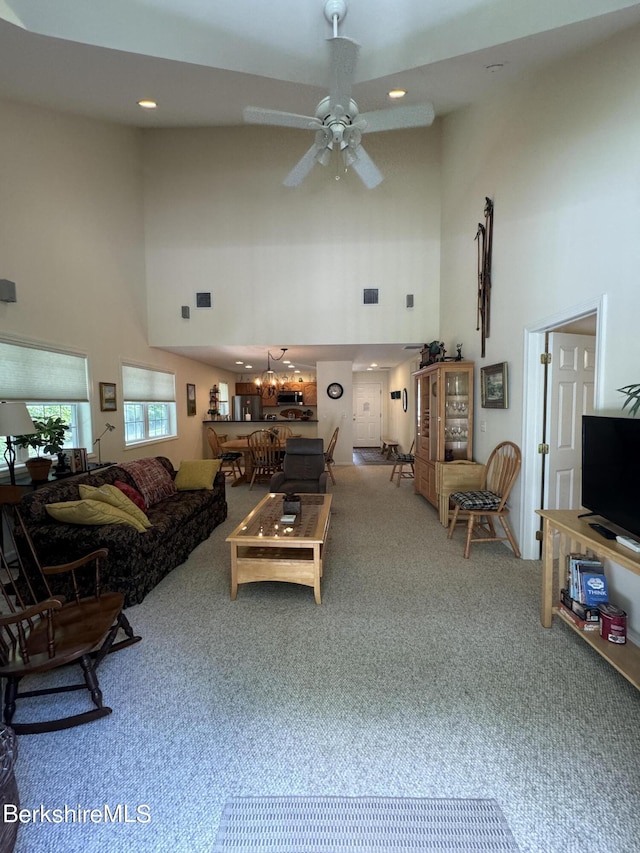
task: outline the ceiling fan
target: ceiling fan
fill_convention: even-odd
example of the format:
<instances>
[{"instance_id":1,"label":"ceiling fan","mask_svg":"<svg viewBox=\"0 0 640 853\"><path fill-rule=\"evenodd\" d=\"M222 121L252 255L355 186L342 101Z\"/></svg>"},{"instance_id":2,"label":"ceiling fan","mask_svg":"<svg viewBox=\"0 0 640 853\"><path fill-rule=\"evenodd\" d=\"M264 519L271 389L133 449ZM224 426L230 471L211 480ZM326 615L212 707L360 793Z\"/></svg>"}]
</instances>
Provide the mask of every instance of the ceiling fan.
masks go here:
<instances>
[{"instance_id":1,"label":"ceiling fan","mask_svg":"<svg viewBox=\"0 0 640 853\"><path fill-rule=\"evenodd\" d=\"M350 97L360 45L349 38L338 36L338 24L345 16L347 9L345 0L326 0L324 15L333 27L333 37L327 40L330 48L330 93L317 104L314 117L250 106L243 110L244 122L314 130L316 140L285 178L284 186L297 187L310 172L316 163L327 166L335 149L341 155L345 169L351 166L369 190L375 187L383 180L382 174L361 144L362 134L382 131L431 125L434 119L434 110L431 104L393 108L360 114L356 102Z\"/></svg>"}]
</instances>

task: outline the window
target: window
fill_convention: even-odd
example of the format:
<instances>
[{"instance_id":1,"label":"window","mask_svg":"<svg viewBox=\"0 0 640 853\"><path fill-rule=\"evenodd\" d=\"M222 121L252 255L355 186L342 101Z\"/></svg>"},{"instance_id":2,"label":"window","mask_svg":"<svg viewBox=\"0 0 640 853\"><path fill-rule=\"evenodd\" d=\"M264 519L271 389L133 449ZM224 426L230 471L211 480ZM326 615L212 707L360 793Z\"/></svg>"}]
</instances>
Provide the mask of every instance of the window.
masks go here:
<instances>
[{"instance_id":1,"label":"window","mask_svg":"<svg viewBox=\"0 0 640 853\"><path fill-rule=\"evenodd\" d=\"M50 417L60 417L71 427L66 436L65 447L92 447L91 417L89 401L87 356L58 350L47 349L31 344L0 340L0 399L25 402L32 418L43 419ZM24 461L36 452L28 449L17 448L17 461Z\"/></svg>"},{"instance_id":2,"label":"window","mask_svg":"<svg viewBox=\"0 0 640 853\"><path fill-rule=\"evenodd\" d=\"M221 416L225 416L229 415L229 396L228 383L224 382L219 382L219 413Z\"/></svg>"},{"instance_id":3,"label":"window","mask_svg":"<svg viewBox=\"0 0 640 853\"><path fill-rule=\"evenodd\" d=\"M177 436L175 393L175 377L172 373L124 364L122 369L123 381L124 418L125 430L125 446Z\"/></svg>"}]
</instances>

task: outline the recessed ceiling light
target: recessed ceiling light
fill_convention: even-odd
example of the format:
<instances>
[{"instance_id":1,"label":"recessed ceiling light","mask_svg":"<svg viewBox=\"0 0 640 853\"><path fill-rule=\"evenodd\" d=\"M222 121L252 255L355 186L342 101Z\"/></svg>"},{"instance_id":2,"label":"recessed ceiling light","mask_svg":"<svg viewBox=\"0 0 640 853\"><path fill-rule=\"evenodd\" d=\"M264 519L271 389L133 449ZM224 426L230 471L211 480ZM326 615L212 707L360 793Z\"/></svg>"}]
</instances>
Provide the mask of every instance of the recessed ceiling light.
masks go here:
<instances>
[{"instance_id":1,"label":"recessed ceiling light","mask_svg":"<svg viewBox=\"0 0 640 853\"><path fill-rule=\"evenodd\" d=\"M378 365L377 363L371 363L371 368L375 368L379 366Z\"/></svg>"},{"instance_id":2,"label":"recessed ceiling light","mask_svg":"<svg viewBox=\"0 0 640 853\"><path fill-rule=\"evenodd\" d=\"M388 92L388 97L392 99L398 99L402 98L407 94L405 89L393 89Z\"/></svg>"},{"instance_id":3,"label":"recessed ceiling light","mask_svg":"<svg viewBox=\"0 0 640 853\"><path fill-rule=\"evenodd\" d=\"M140 107L144 109L151 110L157 108L157 102L153 100L149 99L142 99L137 102Z\"/></svg>"},{"instance_id":4,"label":"recessed ceiling light","mask_svg":"<svg viewBox=\"0 0 640 853\"><path fill-rule=\"evenodd\" d=\"M252 369L253 366L250 364L245 364L244 366L246 370Z\"/></svg>"},{"instance_id":5,"label":"recessed ceiling light","mask_svg":"<svg viewBox=\"0 0 640 853\"><path fill-rule=\"evenodd\" d=\"M236 360L235 364L240 365L244 364L245 363L241 360L237 361Z\"/></svg>"}]
</instances>

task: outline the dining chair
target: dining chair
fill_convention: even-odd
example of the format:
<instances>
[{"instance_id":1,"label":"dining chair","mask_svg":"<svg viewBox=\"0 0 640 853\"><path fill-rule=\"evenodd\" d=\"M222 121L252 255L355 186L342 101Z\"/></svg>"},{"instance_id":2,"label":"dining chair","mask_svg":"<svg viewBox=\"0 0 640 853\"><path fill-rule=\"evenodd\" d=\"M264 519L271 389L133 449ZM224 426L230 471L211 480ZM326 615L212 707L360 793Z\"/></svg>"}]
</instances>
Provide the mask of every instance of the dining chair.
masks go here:
<instances>
[{"instance_id":1,"label":"dining chair","mask_svg":"<svg viewBox=\"0 0 640 853\"><path fill-rule=\"evenodd\" d=\"M250 490L252 489L255 481L261 479L271 479L272 475L282 470L282 449L279 440L271 430L259 429L250 434L248 438L248 446L251 454L253 471L250 483Z\"/></svg>"},{"instance_id":2,"label":"dining chair","mask_svg":"<svg viewBox=\"0 0 640 853\"><path fill-rule=\"evenodd\" d=\"M506 441L497 445L492 452L486 464L479 490L451 493L449 497L454 506L453 514L449 525L448 538L452 537L461 512L467 514L467 527L464 557L468 559L471 542L508 541L517 557L521 556L518 546L507 521L508 509L506 504L521 467L521 452L518 446L512 442ZM506 536L497 536L494 519L499 519Z\"/></svg>"},{"instance_id":3,"label":"dining chair","mask_svg":"<svg viewBox=\"0 0 640 853\"><path fill-rule=\"evenodd\" d=\"M414 464L415 460L413 452L415 440L413 440L410 449L408 453L395 453L394 464L391 472L390 481L392 482L397 472L397 481L396 486L399 487L401 478L406 478L413 479L415 476ZM407 470L404 470L406 466Z\"/></svg>"},{"instance_id":4,"label":"dining chair","mask_svg":"<svg viewBox=\"0 0 640 853\"><path fill-rule=\"evenodd\" d=\"M213 458L221 460L221 470L225 476L242 477L242 472L239 461L243 454L235 451L226 451L222 448L221 444L223 437L218 435L212 427L208 427L207 434L208 442L213 454ZM227 440L225 435L224 440Z\"/></svg>"},{"instance_id":5,"label":"dining chair","mask_svg":"<svg viewBox=\"0 0 640 853\"><path fill-rule=\"evenodd\" d=\"M324 454L326 470L328 474L334 486L336 482L333 472L334 458L335 447L337 443L339 432L339 427L336 427L330 439L326 450Z\"/></svg>"}]
</instances>

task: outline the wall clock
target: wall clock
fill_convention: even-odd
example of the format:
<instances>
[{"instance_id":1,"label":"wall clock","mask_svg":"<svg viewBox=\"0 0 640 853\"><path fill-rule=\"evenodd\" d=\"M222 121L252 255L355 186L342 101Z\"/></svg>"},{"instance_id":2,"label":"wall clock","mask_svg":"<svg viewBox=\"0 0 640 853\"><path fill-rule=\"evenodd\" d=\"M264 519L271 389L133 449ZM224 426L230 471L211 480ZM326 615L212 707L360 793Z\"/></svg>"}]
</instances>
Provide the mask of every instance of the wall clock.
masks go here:
<instances>
[{"instance_id":1,"label":"wall clock","mask_svg":"<svg viewBox=\"0 0 640 853\"><path fill-rule=\"evenodd\" d=\"M339 399L343 394L343 386L337 382L333 382L327 386L327 393L330 398L335 399Z\"/></svg>"}]
</instances>

